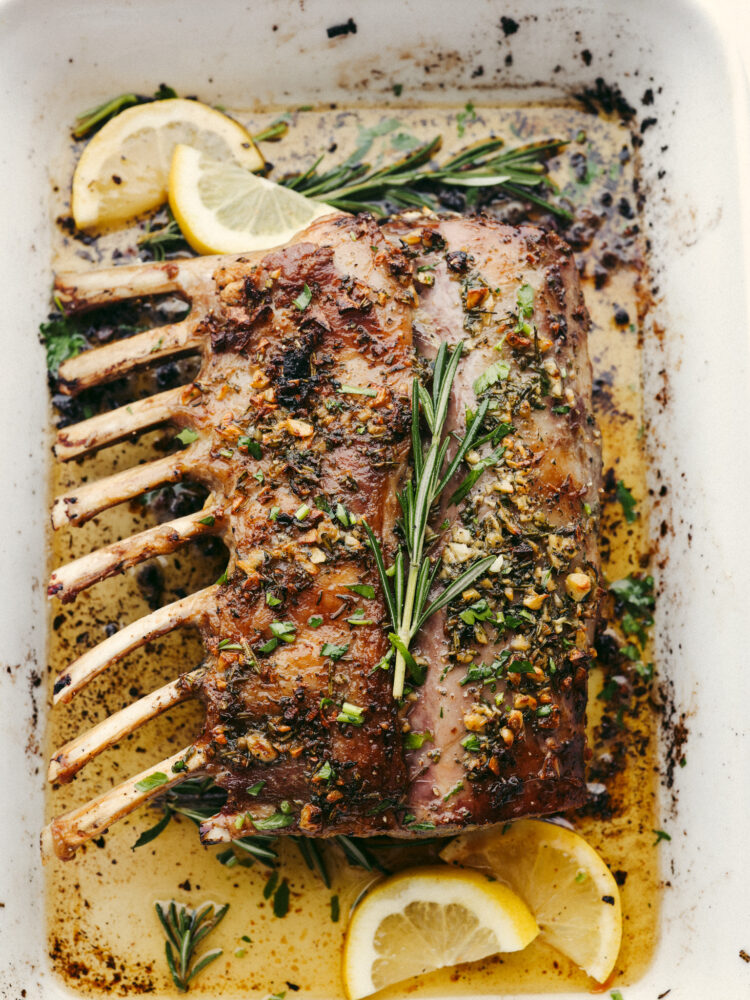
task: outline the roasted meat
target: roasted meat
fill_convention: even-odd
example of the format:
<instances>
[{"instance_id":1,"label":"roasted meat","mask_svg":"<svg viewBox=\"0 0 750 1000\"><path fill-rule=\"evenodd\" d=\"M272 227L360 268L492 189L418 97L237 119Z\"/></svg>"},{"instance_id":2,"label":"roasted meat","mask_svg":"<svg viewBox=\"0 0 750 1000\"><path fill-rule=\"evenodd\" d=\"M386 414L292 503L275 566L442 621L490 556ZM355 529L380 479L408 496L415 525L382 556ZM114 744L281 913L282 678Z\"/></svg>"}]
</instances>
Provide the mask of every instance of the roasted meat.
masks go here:
<instances>
[{"instance_id":1,"label":"roasted meat","mask_svg":"<svg viewBox=\"0 0 750 1000\"><path fill-rule=\"evenodd\" d=\"M104 508L164 482L190 476L212 489L204 509L78 560L53 574L49 591L65 601L97 580L204 532L220 533L232 554L225 580L125 628L74 663L56 680L56 699L66 701L109 663L151 638L186 622L199 624L207 657L199 667L108 720L53 755L51 778L68 781L91 757L155 714L184 698L200 697L207 711L204 731L191 747L50 824L45 841L61 858L148 797L200 770L229 791L227 806L200 829L206 843L246 836L260 823L286 833L416 836L570 808L585 800L583 761L586 688L598 599L597 519L600 452L591 406L586 314L570 249L553 234L507 227L483 218L440 218L417 213L378 224L368 217L335 216L317 222L286 247L272 253L131 267L58 279L58 293L71 309L172 289L193 299L188 320L83 354L61 366L61 381L70 393L176 352L201 351L204 362L194 383L61 431L57 454L68 458L165 420L189 431L186 450L83 488L55 502L54 524L80 523ZM400 541L398 494L409 476L412 380L428 385L438 347L463 343L446 424L454 443L476 419L474 446L431 515L430 551L441 587L482 558L489 569L423 626L411 648L426 675L399 699L392 695L386 607L364 521L369 525L390 562ZM153 772L167 777L149 788Z\"/></svg>"}]
</instances>

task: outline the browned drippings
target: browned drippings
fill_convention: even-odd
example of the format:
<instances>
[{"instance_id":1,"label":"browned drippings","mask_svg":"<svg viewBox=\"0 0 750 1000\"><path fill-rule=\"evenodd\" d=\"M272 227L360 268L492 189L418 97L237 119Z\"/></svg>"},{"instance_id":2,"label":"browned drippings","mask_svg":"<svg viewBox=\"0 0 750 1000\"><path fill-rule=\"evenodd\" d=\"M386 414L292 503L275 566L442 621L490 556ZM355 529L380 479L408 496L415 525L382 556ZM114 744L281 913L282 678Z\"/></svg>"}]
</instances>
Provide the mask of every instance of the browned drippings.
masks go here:
<instances>
[{"instance_id":1,"label":"browned drippings","mask_svg":"<svg viewBox=\"0 0 750 1000\"><path fill-rule=\"evenodd\" d=\"M342 995L339 973L342 938L349 908L375 875L347 865L336 846L325 848L333 882L330 890L307 868L293 843L279 843L280 875L288 881L292 896L288 915L278 919L262 891L269 873L263 866L226 868L216 860L217 849L202 848L192 821L177 817L153 843L131 851L140 832L154 824L159 814L144 808L80 851L73 861L47 866L49 948L54 968L68 985L85 992L176 994L164 958L163 935L152 903L171 898L194 905L209 900L230 904L229 913L210 941L225 952L191 987L193 994L264 996L278 990L331 1000ZM579 221L573 232L593 327L590 343L595 382L595 406L604 439L604 467L626 483L638 502L639 519L628 525L617 502L604 504L603 567L610 581L643 568L649 553L639 336L644 310L642 245L636 232L638 210L633 193L636 167L628 155L630 135L623 127L569 107L480 108L475 121L465 114L460 138L455 109L399 111L400 132L424 138L443 133L445 154L497 131L511 143L554 135L577 139L553 163L553 176L571 191ZM608 808L571 817L577 828L602 854L622 884L624 935L614 983L624 986L640 977L649 962L657 939L659 871L653 833L657 784L656 721L643 694L620 721L615 746L599 744L593 730L610 706L597 697L603 682L596 670L591 680L590 729L596 772L607 771ZM66 607L51 603L50 675L106 636L107 625L118 628L150 611L149 603L166 603L215 580L223 570L223 554L194 542L172 556L100 584ZM50 750L137 698L197 664L202 654L196 635L175 633L131 655L98 678L70 704L53 710L47 739ZM508 992L590 990L595 984L552 949L536 941L525 951L435 973L382 996L494 995ZM57 815L189 743L199 728L198 706L187 704L170 711L89 764L72 784L50 791L48 815ZM335 143L330 163L339 162L354 148L358 129L383 119L382 110L298 112L284 141L265 148L278 170L295 169ZM154 523L153 509L135 502L102 514L82 528L61 531L53 538L53 567ZM77 464L52 466L52 495L149 458L165 432L150 432L136 442L110 448ZM142 225L105 236L89 247L56 228L55 269L82 268L109 263L114 251L134 261ZM438 847L430 844L379 849L378 856L390 870L433 860ZM277 115L236 115L257 133ZM68 192L72 153L59 166L61 190ZM625 767L607 767L602 755L624 756ZM338 895L341 919L331 922L331 896ZM380 141L387 158L399 155L389 146L393 133ZM68 205L61 194L55 215L68 215Z\"/></svg>"}]
</instances>

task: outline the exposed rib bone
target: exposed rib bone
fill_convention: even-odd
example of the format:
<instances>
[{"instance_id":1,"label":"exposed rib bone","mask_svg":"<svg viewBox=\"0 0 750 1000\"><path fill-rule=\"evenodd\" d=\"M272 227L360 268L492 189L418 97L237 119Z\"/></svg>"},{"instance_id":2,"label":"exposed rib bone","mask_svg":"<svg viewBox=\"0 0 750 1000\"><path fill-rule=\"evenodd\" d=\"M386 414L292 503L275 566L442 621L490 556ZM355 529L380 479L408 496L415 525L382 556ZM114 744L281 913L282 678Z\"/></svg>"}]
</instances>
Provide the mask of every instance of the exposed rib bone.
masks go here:
<instances>
[{"instance_id":1,"label":"exposed rib bone","mask_svg":"<svg viewBox=\"0 0 750 1000\"><path fill-rule=\"evenodd\" d=\"M88 387L108 381L124 374L138 367L164 358L198 349L203 340L196 332L198 320L190 318L181 322L155 328L82 353L64 362L59 368L60 390L68 394L74 394Z\"/></svg>"},{"instance_id":2,"label":"exposed rib bone","mask_svg":"<svg viewBox=\"0 0 750 1000\"><path fill-rule=\"evenodd\" d=\"M182 385L174 388L104 413L59 430L53 451L58 459L66 461L107 444L113 443L133 433L169 420L178 406L185 390Z\"/></svg>"},{"instance_id":3,"label":"exposed rib bone","mask_svg":"<svg viewBox=\"0 0 750 1000\"><path fill-rule=\"evenodd\" d=\"M54 571L48 586L48 596L57 596L63 603L72 600L77 594L95 583L125 570L153 556L170 553L186 541L215 530L213 524L204 523L217 515L212 509L205 507L200 510L173 521L161 524L86 555Z\"/></svg>"},{"instance_id":4,"label":"exposed rib bone","mask_svg":"<svg viewBox=\"0 0 750 1000\"><path fill-rule=\"evenodd\" d=\"M53 702L67 702L82 688L111 664L152 639L162 636L178 627L197 621L208 608L213 597L219 589L216 584L204 589L170 604L130 624L88 651L76 660L56 679L53 690Z\"/></svg>"},{"instance_id":5,"label":"exposed rib bone","mask_svg":"<svg viewBox=\"0 0 750 1000\"><path fill-rule=\"evenodd\" d=\"M170 262L121 266L81 273L65 272L58 275L55 282L56 296L69 312L100 306L132 297L152 295L177 291L186 292L185 284L181 277L182 264Z\"/></svg>"},{"instance_id":6,"label":"exposed rib bone","mask_svg":"<svg viewBox=\"0 0 750 1000\"><path fill-rule=\"evenodd\" d=\"M56 530L69 523L80 525L99 513L125 500L130 499L164 483L180 481L190 468L189 452L181 455L169 455L159 460L142 464L80 487L70 493L56 498L52 508L52 524Z\"/></svg>"},{"instance_id":7,"label":"exposed rib bone","mask_svg":"<svg viewBox=\"0 0 750 1000\"><path fill-rule=\"evenodd\" d=\"M41 837L42 854L45 860L55 856L63 860L69 860L83 843L106 830L112 823L128 814L153 797L178 784L205 765L206 759L203 752L192 747L187 747L165 760L133 777L85 804L53 820L43 831ZM155 774L162 774L167 780L144 791L136 787L139 783L150 778ZM176 773L172 770L174 765L183 763L185 767Z\"/></svg>"},{"instance_id":8,"label":"exposed rib bone","mask_svg":"<svg viewBox=\"0 0 750 1000\"><path fill-rule=\"evenodd\" d=\"M48 773L48 781L69 782L78 771L93 758L151 719L192 696L190 681L198 678L202 672L199 668L180 679L173 681L105 719L86 733L69 742L53 754Z\"/></svg>"}]
</instances>

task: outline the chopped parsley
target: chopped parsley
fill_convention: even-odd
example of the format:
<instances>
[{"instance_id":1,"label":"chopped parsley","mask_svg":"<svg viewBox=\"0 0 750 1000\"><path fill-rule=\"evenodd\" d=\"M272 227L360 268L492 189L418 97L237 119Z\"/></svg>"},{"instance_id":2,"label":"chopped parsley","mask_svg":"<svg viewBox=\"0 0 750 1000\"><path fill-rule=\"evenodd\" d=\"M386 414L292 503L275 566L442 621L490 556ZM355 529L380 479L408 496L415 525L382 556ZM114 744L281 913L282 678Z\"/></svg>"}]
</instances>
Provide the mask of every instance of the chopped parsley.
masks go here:
<instances>
[{"instance_id":1,"label":"chopped parsley","mask_svg":"<svg viewBox=\"0 0 750 1000\"><path fill-rule=\"evenodd\" d=\"M351 584L346 586L347 589L367 599L374 599L375 595L375 590L373 586L368 584Z\"/></svg>"},{"instance_id":2,"label":"chopped parsley","mask_svg":"<svg viewBox=\"0 0 750 1000\"><path fill-rule=\"evenodd\" d=\"M499 381L506 380L510 372L510 367L508 363L503 361L496 361L487 368L475 381L473 386L475 395L479 396Z\"/></svg>"},{"instance_id":3,"label":"chopped parsley","mask_svg":"<svg viewBox=\"0 0 750 1000\"><path fill-rule=\"evenodd\" d=\"M182 444L187 445L191 444L199 438L199 433L190 428L184 428L180 433L176 435L176 440L180 441Z\"/></svg>"},{"instance_id":4,"label":"chopped parsley","mask_svg":"<svg viewBox=\"0 0 750 1000\"><path fill-rule=\"evenodd\" d=\"M292 622L277 622L275 621L270 623L270 628L272 633L276 638L288 643L292 643L296 637L296 625Z\"/></svg>"},{"instance_id":5,"label":"chopped parsley","mask_svg":"<svg viewBox=\"0 0 750 1000\"><path fill-rule=\"evenodd\" d=\"M426 742L433 742L433 734L428 731L420 732L412 731L404 735L404 745L406 749L421 749Z\"/></svg>"},{"instance_id":6,"label":"chopped parsley","mask_svg":"<svg viewBox=\"0 0 750 1000\"><path fill-rule=\"evenodd\" d=\"M321 656L330 658L335 661L336 661L342 658L348 650L350 644L341 645L328 642L325 642L321 648L320 653Z\"/></svg>"},{"instance_id":7,"label":"chopped parsley","mask_svg":"<svg viewBox=\"0 0 750 1000\"><path fill-rule=\"evenodd\" d=\"M157 771L149 775L135 784L135 788L140 792L146 793L164 785L169 781L167 775L162 772Z\"/></svg>"},{"instance_id":8,"label":"chopped parsley","mask_svg":"<svg viewBox=\"0 0 750 1000\"><path fill-rule=\"evenodd\" d=\"M625 485L623 480L619 480L616 485L616 497L622 508L625 519L628 523L632 523L637 519L638 515L636 509L636 501L631 492Z\"/></svg>"},{"instance_id":9,"label":"chopped parsley","mask_svg":"<svg viewBox=\"0 0 750 1000\"><path fill-rule=\"evenodd\" d=\"M287 812L277 811L271 815L263 819L255 819L248 814L248 817L257 830L265 831L286 828L294 823L294 816Z\"/></svg>"}]
</instances>

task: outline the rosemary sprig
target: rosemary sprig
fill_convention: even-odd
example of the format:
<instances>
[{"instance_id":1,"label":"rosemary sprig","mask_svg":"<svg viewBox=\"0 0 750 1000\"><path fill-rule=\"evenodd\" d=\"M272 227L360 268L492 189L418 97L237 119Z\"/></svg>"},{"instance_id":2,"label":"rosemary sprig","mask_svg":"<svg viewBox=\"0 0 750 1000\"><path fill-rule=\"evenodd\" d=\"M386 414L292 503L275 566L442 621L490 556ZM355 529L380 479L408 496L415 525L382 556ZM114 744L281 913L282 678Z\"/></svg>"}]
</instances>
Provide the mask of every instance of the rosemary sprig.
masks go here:
<instances>
[{"instance_id":1,"label":"rosemary sprig","mask_svg":"<svg viewBox=\"0 0 750 1000\"><path fill-rule=\"evenodd\" d=\"M164 907L160 902L155 903L156 912L166 934L165 949L167 963L174 983L181 992L187 992L191 981L204 969L223 953L222 949L215 949L206 953L190 966L195 956L196 948L207 935L213 931L226 914L229 904L218 907L211 903L206 904L203 908L194 910L183 904L177 904L174 900Z\"/></svg>"},{"instance_id":2,"label":"rosemary sprig","mask_svg":"<svg viewBox=\"0 0 750 1000\"><path fill-rule=\"evenodd\" d=\"M108 100L102 104L81 113L76 119L72 134L75 139L82 139L100 128L108 121L128 108L140 104L177 97L176 90L162 83L159 88L152 97L132 93L122 94Z\"/></svg>"},{"instance_id":3,"label":"rosemary sprig","mask_svg":"<svg viewBox=\"0 0 750 1000\"><path fill-rule=\"evenodd\" d=\"M167 223L163 226L154 228L152 221L148 222L146 231L137 241L139 246L150 251L154 260L161 261L165 260L166 253L185 248L186 240L177 222L168 208L167 210Z\"/></svg>"},{"instance_id":4,"label":"rosemary sprig","mask_svg":"<svg viewBox=\"0 0 750 1000\"><path fill-rule=\"evenodd\" d=\"M267 141L280 141L288 132L291 116L288 112L273 121L263 130L253 135L254 142Z\"/></svg>"},{"instance_id":5,"label":"rosemary sprig","mask_svg":"<svg viewBox=\"0 0 750 1000\"><path fill-rule=\"evenodd\" d=\"M452 601L486 571L493 561L492 555L476 561L427 605L427 600L441 566L440 558L433 562L426 553L426 538L431 508L459 468L478 435L489 403L484 399L464 437L459 440L455 455L444 471L450 437L443 432L453 383L463 347L460 341L449 355L446 343L441 344L434 365L432 396L415 377L412 386L412 458L414 474L398 497L402 512L399 526L405 543L397 550L390 576L385 564L381 546L367 523L363 522L373 551L393 630L390 634L391 650L395 650L393 693L396 699L402 698L407 670L412 681L420 683L424 682L424 673L410 652L411 641L430 616ZM466 494L478 477L472 470L451 496L451 502L457 502ZM420 437L420 411L432 434L426 451ZM503 452L501 448L481 465L480 471L497 461Z\"/></svg>"},{"instance_id":6,"label":"rosemary sprig","mask_svg":"<svg viewBox=\"0 0 750 1000\"><path fill-rule=\"evenodd\" d=\"M192 778L183 782L155 800L154 804L161 808L164 814L156 824L141 833L132 848L134 850L154 840L164 831L175 814L183 815L198 825L221 810L226 801L226 792L214 783L211 778ZM277 860L277 852L271 847L274 837L259 834L232 840L232 850L216 856L226 865L239 852L248 862L252 863L257 860L268 866L273 866Z\"/></svg>"},{"instance_id":7,"label":"rosemary sprig","mask_svg":"<svg viewBox=\"0 0 750 1000\"><path fill-rule=\"evenodd\" d=\"M548 139L501 151L505 141L500 137L489 138L451 157L441 165L430 165L441 146L442 136L436 136L394 163L373 170L368 163L348 161L327 171L317 172L323 158L319 157L305 172L282 179L281 183L310 197L346 211L367 211L380 216L388 214L379 200L406 207L438 208L433 195L441 188L476 189L496 189L516 198L525 199L565 219L572 219L569 211L542 196L544 189L555 187L545 173L544 158L558 152L567 142L560 139Z\"/></svg>"}]
</instances>

